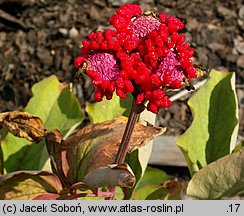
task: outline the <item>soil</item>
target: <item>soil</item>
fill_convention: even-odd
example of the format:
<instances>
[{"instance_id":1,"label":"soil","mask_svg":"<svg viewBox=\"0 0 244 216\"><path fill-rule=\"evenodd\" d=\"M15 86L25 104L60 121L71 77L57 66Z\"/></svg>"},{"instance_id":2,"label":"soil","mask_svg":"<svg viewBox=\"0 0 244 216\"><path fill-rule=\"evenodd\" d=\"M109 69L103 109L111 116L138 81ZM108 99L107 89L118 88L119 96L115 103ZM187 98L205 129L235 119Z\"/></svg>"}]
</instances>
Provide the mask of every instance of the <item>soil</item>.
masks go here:
<instances>
[{"instance_id":1,"label":"soil","mask_svg":"<svg viewBox=\"0 0 244 216\"><path fill-rule=\"evenodd\" d=\"M187 40L195 50L194 63L205 67L231 71L235 71L238 96L240 104L240 124L239 135L242 139L244 135L244 95L243 91L244 85L244 2L240 0L225 1L221 0L145 0L138 1L134 0L85 0L81 1L75 0L58 1L44 0L0 0L0 105L0 112L14 110L22 110L32 95L31 90L33 84L52 74L58 75L59 81L72 82L74 92L78 97L83 108L86 102L94 102L92 97L94 90L89 80L78 81L74 79L73 59L79 55L80 41L85 38L90 31L105 29L109 24L107 20L115 11L117 7L124 3L139 3L144 10L155 9L160 12L165 12L178 17L185 23ZM159 111L156 125L168 127L167 134L178 135L185 131L191 123L192 117L186 102L189 98L186 96L173 103L170 108Z\"/></svg>"}]
</instances>

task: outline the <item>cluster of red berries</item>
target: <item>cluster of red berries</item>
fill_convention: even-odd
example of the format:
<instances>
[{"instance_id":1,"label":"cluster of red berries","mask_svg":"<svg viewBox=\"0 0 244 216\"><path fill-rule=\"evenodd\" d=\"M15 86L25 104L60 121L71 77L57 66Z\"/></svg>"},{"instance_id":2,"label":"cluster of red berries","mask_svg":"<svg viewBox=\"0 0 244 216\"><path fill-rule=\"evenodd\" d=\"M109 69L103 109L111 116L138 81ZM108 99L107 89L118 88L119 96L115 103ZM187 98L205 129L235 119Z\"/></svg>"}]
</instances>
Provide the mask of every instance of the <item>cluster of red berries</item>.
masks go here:
<instances>
[{"instance_id":1,"label":"cluster of red berries","mask_svg":"<svg viewBox=\"0 0 244 216\"><path fill-rule=\"evenodd\" d=\"M91 79L96 87L95 99L100 102L104 96L108 99L111 99L114 91L120 97L124 99L129 92L135 97L137 105L145 104L148 100L147 109L157 114L159 107L164 108L170 106L171 102L165 94L165 89L169 88L174 89L182 88L183 84L188 82L189 79L196 77L196 72L191 60L194 52L186 42L186 37L178 32L183 29L184 25L178 18L164 14L156 14L153 12L142 14L142 10L138 5L132 4L125 4L115 11L117 12L108 20L115 30L108 29L103 33L100 31L90 33L87 40L82 40L81 56L76 58L74 64L76 68L82 68Z\"/></svg>"}]
</instances>

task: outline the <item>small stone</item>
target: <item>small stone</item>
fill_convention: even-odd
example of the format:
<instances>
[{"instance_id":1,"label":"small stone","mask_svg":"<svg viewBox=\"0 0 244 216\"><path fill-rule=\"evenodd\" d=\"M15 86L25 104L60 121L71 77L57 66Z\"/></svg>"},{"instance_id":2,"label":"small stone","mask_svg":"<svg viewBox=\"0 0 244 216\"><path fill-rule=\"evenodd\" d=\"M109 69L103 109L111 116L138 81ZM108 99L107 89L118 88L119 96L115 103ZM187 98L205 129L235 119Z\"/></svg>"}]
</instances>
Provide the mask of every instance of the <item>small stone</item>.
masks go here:
<instances>
[{"instance_id":1,"label":"small stone","mask_svg":"<svg viewBox=\"0 0 244 216\"><path fill-rule=\"evenodd\" d=\"M198 47L196 50L196 54L198 58L197 57L198 63L198 64L203 65L205 65L206 67L208 60L208 59L207 55L208 51L207 49L202 47Z\"/></svg>"},{"instance_id":2,"label":"small stone","mask_svg":"<svg viewBox=\"0 0 244 216\"><path fill-rule=\"evenodd\" d=\"M215 51L219 50L223 50L225 47L225 45L223 44L221 44L217 42L213 42L208 45L208 46L211 50Z\"/></svg>"},{"instance_id":3,"label":"small stone","mask_svg":"<svg viewBox=\"0 0 244 216\"><path fill-rule=\"evenodd\" d=\"M208 56L208 64L206 64L210 67L216 68L217 67L222 66L222 63L220 58L214 53L209 53Z\"/></svg>"},{"instance_id":4,"label":"small stone","mask_svg":"<svg viewBox=\"0 0 244 216\"><path fill-rule=\"evenodd\" d=\"M237 22L238 26L244 31L244 20L238 19Z\"/></svg>"},{"instance_id":5,"label":"small stone","mask_svg":"<svg viewBox=\"0 0 244 216\"><path fill-rule=\"evenodd\" d=\"M221 5L220 4L217 8L217 12L218 12L220 16L221 14L221 16L226 18L227 17L236 17L236 13L235 11L225 7Z\"/></svg>"},{"instance_id":6,"label":"small stone","mask_svg":"<svg viewBox=\"0 0 244 216\"><path fill-rule=\"evenodd\" d=\"M99 12L95 6L92 6L90 10L91 18L95 20L100 20L101 18L101 12Z\"/></svg>"},{"instance_id":7,"label":"small stone","mask_svg":"<svg viewBox=\"0 0 244 216\"><path fill-rule=\"evenodd\" d=\"M79 35L79 31L74 27L72 27L69 31L69 37L71 38L75 38Z\"/></svg>"},{"instance_id":8,"label":"small stone","mask_svg":"<svg viewBox=\"0 0 244 216\"><path fill-rule=\"evenodd\" d=\"M50 51L47 49L41 46L42 47L37 47L36 52L36 54L38 58L43 65L44 69L46 69L50 67L52 65L53 61L53 56L52 56Z\"/></svg>"},{"instance_id":9,"label":"small stone","mask_svg":"<svg viewBox=\"0 0 244 216\"><path fill-rule=\"evenodd\" d=\"M238 57L238 55L230 54L229 53L226 57L227 61L234 63L237 61Z\"/></svg>"},{"instance_id":10,"label":"small stone","mask_svg":"<svg viewBox=\"0 0 244 216\"><path fill-rule=\"evenodd\" d=\"M242 5L239 10L238 13L238 17L243 20L244 20L244 5Z\"/></svg>"},{"instance_id":11,"label":"small stone","mask_svg":"<svg viewBox=\"0 0 244 216\"><path fill-rule=\"evenodd\" d=\"M237 60L237 66L244 69L244 55L241 55Z\"/></svg>"},{"instance_id":12,"label":"small stone","mask_svg":"<svg viewBox=\"0 0 244 216\"><path fill-rule=\"evenodd\" d=\"M59 32L63 35L68 35L68 29L64 28L59 28Z\"/></svg>"},{"instance_id":13,"label":"small stone","mask_svg":"<svg viewBox=\"0 0 244 216\"><path fill-rule=\"evenodd\" d=\"M111 1L113 0L108 0L108 1L112 6L113 7L118 7L124 4L128 3L132 4L130 3L136 3L136 1L134 0L119 0L113 1L115 0Z\"/></svg>"},{"instance_id":14,"label":"small stone","mask_svg":"<svg viewBox=\"0 0 244 216\"><path fill-rule=\"evenodd\" d=\"M193 18L189 18L188 20L187 18L186 29L189 31L191 31L195 29L199 29L201 25L200 24L197 20Z\"/></svg>"},{"instance_id":15,"label":"small stone","mask_svg":"<svg viewBox=\"0 0 244 216\"><path fill-rule=\"evenodd\" d=\"M244 39L240 36L238 35L235 39L234 37L233 43L234 41L234 47L237 52L241 54L244 54Z\"/></svg>"}]
</instances>

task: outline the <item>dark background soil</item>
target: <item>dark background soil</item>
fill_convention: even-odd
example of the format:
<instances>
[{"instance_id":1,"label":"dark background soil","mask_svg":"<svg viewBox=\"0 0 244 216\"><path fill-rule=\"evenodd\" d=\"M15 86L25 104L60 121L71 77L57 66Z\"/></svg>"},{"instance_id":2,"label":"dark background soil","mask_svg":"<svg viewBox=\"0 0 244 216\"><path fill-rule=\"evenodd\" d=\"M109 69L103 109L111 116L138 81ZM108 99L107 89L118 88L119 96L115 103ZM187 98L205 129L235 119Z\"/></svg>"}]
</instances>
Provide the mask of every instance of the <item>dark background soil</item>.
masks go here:
<instances>
[{"instance_id":1,"label":"dark background soil","mask_svg":"<svg viewBox=\"0 0 244 216\"><path fill-rule=\"evenodd\" d=\"M139 3L144 10L156 9L160 12L165 12L178 17L186 24L186 30L187 39L195 50L194 63L205 67L236 72L236 80L238 97L240 104L240 122L239 139L243 139L244 133L244 95L243 91L244 83L244 2L240 0L168 0L143 0L139 1L127 0L82 0L53 1L49 0L0 0L0 112L21 109L25 106L32 95L31 90L33 84L48 76L55 74L61 81L72 82L74 92L79 99L82 107L88 102L93 102L92 95L94 90L89 81L78 81L74 79L73 59L79 54L80 41L91 31L104 29L109 25L107 21L116 8L124 3ZM167 134L178 135L185 131L190 124L192 119L189 108L186 104L188 97L183 97L166 110L161 110L158 116L157 125L168 127Z\"/></svg>"}]
</instances>

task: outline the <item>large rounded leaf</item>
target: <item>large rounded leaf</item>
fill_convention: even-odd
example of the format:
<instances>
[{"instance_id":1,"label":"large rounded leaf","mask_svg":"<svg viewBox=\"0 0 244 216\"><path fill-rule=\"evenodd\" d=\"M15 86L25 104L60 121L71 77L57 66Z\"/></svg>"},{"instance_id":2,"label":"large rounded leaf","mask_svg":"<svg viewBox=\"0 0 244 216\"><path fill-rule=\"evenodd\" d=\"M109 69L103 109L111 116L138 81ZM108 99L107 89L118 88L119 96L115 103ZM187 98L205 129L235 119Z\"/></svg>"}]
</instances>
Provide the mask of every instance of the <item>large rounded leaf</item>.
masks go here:
<instances>
[{"instance_id":1,"label":"large rounded leaf","mask_svg":"<svg viewBox=\"0 0 244 216\"><path fill-rule=\"evenodd\" d=\"M235 90L235 73L223 72L213 70L210 74L210 78L204 86L190 99L188 103L193 114L194 119L190 127L183 135L178 138L177 143L185 155L191 174L192 174L208 164L230 153L234 149L236 142L238 127L238 108Z\"/></svg>"},{"instance_id":2,"label":"large rounded leaf","mask_svg":"<svg viewBox=\"0 0 244 216\"><path fill-rule=\"evenodd\" d=\"M61 131L63 135L70 133L70 129L72 130L85 118L82 112L78 101L70 90L68 85L60 83L55 76L51 76L34 85L32 89L34 95L29 102L25 110L26 112L39 117L44 123L44 127L47 129L57 129ZM11 134L9 134L1 141L1 146L3 151L5 164L5 170L8 172L19 170L38 170L43 168L47 161L49 156L48 155L45 144L43 141L37 145L22 138L15 137Z\"/></svg>"},{"instance_id":3,"label":"large rounded leaf","mask_svg":"<svg viewBox=\"0 0 244 216\"><path fill-rule=\"evenodd\" d=\"M226 156L208 165L201 170L195 174L189 183L187 190L187 194L197 199L219 199L233 196L240 192L244 190L244 148L240 152L236 152Z\"/></svg>"}]
</instances>

